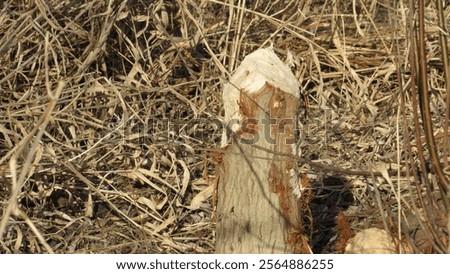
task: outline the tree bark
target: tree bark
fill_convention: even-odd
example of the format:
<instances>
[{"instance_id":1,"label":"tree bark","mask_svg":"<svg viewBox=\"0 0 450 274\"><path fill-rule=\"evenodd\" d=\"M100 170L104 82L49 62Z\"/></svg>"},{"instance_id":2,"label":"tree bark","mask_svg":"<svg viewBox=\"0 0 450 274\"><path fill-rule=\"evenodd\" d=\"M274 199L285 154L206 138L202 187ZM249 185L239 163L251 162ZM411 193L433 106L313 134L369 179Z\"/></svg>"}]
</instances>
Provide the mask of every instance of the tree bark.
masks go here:
<instances>
[{"instance_id":1,"label":"tree bark","mask_svg":"<svg viewBox=\"0 0 450 274\"><path fill-rule=\"evenodd\" d=\"M271 49L261 49L247 56L224 89L225 120L231 129L223 137L224 154L220 168L217 195L216 253L303 253L311 251L302 235L301 220L298 205L300 190L294 157L297 152L296 116L298 108L298 83L290 70L282 63Z\"/></svg>"}]
</instances>

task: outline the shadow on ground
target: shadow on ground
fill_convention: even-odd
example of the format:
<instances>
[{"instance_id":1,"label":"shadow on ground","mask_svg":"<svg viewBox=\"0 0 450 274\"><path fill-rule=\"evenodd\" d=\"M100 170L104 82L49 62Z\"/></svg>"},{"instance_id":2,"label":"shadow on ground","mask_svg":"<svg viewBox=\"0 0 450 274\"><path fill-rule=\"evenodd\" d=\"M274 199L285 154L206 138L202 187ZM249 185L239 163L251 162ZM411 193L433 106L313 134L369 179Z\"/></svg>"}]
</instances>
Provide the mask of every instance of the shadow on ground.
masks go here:
<instances>
[{"instance_id":1,"label":"shadow on ground","mask_svg":"<svg viewBox=\"0 0 450 274\"><path fill-rule=\"evenodd\" d=\"M313 194L313 198L310 202L310 207L312 219L312 226L311 245L314 253L318 254L337 253L336 246L336 242L338 237L336 229L336 219L339 213L346 210L354 201L353 196L349 188L349 184L344 178L336 176L329 176L331 177L326 177L321 180L312 181Z\"/></svg>"}]
</instances>

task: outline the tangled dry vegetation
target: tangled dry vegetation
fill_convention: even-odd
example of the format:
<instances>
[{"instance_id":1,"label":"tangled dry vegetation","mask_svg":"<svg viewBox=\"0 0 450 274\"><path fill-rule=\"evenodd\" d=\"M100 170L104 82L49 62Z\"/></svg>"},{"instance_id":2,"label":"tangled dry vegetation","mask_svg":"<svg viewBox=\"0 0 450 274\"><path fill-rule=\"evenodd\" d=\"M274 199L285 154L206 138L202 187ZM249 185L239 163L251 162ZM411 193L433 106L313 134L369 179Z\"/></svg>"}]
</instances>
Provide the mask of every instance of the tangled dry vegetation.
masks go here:
<instances>
[{"instance_id":1,"label":"tangled dry vegetation","mask_svg":"<svg viewBox=\"0 0 450 274\"><path fill-rule=\"evenodd\" d=\"M349 237L364 228L375 227L387 229L397 244L398 252L444 253L448 242L447 219L435 177L419 152L428 160L428 151L422 132L415 132L418 111L413 102L409 51L412 47L408 26L411 12L406 1L282 0L273 1L217 0L172 0L84 1L4 0L0 7L0 209L0 253L214 253L213 193L222 127L221 87L245 55L261 47L273 46L277 54L289 65L301 84L302 98L301 120L302 152L299 168L311 187L304 196L310 199L308 208L305 212L312 249L318 253L341 253ZM446 96L436 8L430 1L425 9L427 70L436 141L441 151L448 145L445 127ZM450 13L448 9L444 14L448 25Z\"/></svg>"}]
</instances>

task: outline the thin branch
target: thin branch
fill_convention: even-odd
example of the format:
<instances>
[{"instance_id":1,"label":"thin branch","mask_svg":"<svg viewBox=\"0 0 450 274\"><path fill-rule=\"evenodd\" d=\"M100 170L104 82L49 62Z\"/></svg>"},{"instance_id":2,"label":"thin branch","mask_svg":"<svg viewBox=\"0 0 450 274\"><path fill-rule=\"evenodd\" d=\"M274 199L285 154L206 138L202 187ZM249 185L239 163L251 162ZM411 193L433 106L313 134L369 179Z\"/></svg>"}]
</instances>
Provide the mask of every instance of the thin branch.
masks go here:
<instances>
[{"instance_id":1,"label":"thin branch","mask_svg":"<svg viewBox=\"0 0 450 274\"><path fill-rule=\"evenodd\" d=\"M433 127L430 107L429 94L427 82L427 61L425 51L425 24L424 22L425 14L424 0L420 0L419 5L418 24L419 28L417 45L419 66L418 67L418 79L417 77L418 85L420 106L425 134L426 142L428 146L432 165L434 171L437 175L440 189L444 193L443 197L445 197L448 191L448 181L442 168L439 158L433 132ZM446 201L446 207L448 210L448 201Z\"/></svg>"}]
</instances>

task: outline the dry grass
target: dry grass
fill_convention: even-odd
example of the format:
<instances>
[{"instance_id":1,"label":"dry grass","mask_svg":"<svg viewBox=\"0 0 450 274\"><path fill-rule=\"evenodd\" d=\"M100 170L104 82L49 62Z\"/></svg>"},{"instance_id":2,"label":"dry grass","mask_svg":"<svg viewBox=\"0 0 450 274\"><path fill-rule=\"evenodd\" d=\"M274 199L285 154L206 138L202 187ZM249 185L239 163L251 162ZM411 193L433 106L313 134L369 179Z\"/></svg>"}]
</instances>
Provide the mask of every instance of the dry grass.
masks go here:
<instances>
[{"instance_id":1,"label":"dry grass","mask_svg":"<svg viewBox=\"0 0 450 274\"><path fill-rule=\"evenodd\" d=\"M296 1L292 0L264 1L175 0L83 1L5 0L0 9L0 253L214 253L214 227L212 197L222 127L220 121L222 116L221 87L245 55L260 47L273 46L281 58L286 60L301 83L302 97L302 157L298 168L308 176L313 188L308 221L314 252L338 252L335 245L339 241L334 219L338 216L355 231L372 226L389 229L398 244L399 252L443 253L448 241L447 221L435 177L430 173L427 185L420 180L420 174L429 174L419 164L417 145L423 136L414 135L414 115L417 111L412 104L409 52L411 48L408 29L409 8L405 1ZM440 55L436 9L430 2L425 13L427 37L426 43L431 104L437 144L444 147L446 136L443 124L446 108L445 80ZM341 169L362 170L366 176L351 175ZM340 169L318 168L319 164L325 164ZM447 8L445 19L448 25L450 13ZM418 177L411 176L410 170L416 170Z\"/></svg>"}]
</instances>

